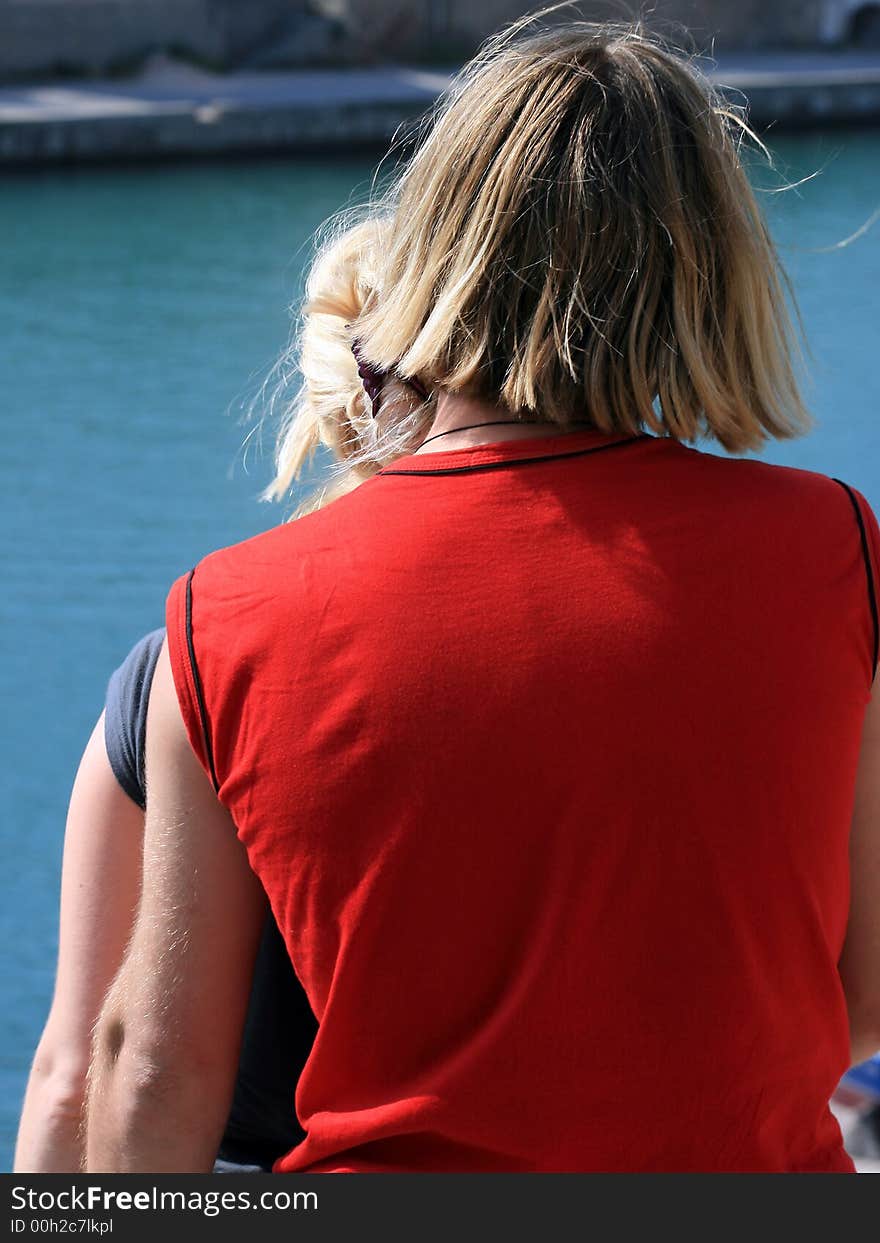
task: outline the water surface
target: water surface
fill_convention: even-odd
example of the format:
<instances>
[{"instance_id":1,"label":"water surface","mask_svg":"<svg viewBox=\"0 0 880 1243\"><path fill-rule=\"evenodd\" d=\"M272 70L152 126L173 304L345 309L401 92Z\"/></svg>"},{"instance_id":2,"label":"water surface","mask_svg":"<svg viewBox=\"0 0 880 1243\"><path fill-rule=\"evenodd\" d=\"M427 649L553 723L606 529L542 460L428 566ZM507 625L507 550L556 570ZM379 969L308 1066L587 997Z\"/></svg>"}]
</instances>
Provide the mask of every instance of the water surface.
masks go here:
<instances>
[{"instance_id":1,"label":"water surface","mask_svg":"<svg viewBox=\"0 0 880 1243\"><path fill-rule=\"evenodd\" d=\"M0 913L4 995L0 1034L0 1168L8 1168L27 1067L50 1000L57 935L57 895L65 808L78 757L100 711L107 676L140 633L161 623L165 593L172 580L210 550L273 526L282 512L255 499L269 477L269 462L241 449L248 430L237 419L288 337L287 306L298 294L310 236L324 216L364 193L372 169L367 161L286 161L42 172L7 177L0 198L0 366L5 410L0 472L3 541L0 550L0 697L3 894ZM773 228L795 282L813 352L810 402L820 422L812 437L768 450L765 458L837 475L860 489L880 512L880 394L877 290L880 286L880 226L846 248L817 253L852 234L880 204L880 133L865 131L780 139L774 149L790 180L826 170L799 190L767 199Z\"/></svg>"}]
</instances>

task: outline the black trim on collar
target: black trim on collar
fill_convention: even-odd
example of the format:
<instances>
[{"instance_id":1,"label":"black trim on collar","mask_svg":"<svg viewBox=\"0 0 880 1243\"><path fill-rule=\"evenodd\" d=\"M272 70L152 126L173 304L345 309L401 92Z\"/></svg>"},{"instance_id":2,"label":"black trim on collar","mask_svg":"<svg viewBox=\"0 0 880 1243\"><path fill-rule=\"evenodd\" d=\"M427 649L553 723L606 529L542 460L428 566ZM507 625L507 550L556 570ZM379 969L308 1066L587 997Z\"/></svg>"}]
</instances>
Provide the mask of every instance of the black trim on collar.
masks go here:
<instances>
[{"instance_id":1,"label":"black trim on collar","mask_svg":"<svg viewBox=\"0 0 880 1243\"><path fill-rule=\"evenodd\" d=\"M538 463L593 454L606 450L643 442L648 437L638 436L623 439L607 444L577 450L546 454L534 457L503 459L480 463L442 468L413 469L384 468L374 477L378 478L389 475L405 475L428 476L462 474Z\"/></svg>"}]
</instances>

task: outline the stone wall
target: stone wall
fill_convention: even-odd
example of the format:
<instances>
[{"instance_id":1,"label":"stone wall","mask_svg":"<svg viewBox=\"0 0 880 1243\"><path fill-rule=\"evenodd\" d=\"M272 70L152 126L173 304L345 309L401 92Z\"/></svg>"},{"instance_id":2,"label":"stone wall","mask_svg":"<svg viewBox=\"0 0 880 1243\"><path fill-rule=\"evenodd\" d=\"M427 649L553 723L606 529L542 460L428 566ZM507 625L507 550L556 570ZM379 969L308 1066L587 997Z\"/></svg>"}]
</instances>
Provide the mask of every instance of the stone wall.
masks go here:
<instances>
[{"instance_id":1,"label":"stone wall","mask_svg":"<svg viewBox=\"0 0 880 1243\"><path fill-rule=\"evenodd\" d=\"M648 23L673 32L682 26L692 32L693 41L703 49L713 45L719 50L762 47L798 47L838 41L846 37L853 12L866 7L865 0L652 0L651 4L616 0L586 0L578 6L584 18L622 21L648 10ZM465 55L500 26L540 6L536 0L326 0L315 0L314 7L339 19L367 55L417 55L440 60L446 55ZM570 20L574 11L561 11L559 20Z\"/></svg>"},{"instance_id":2,"label":"stone wall","mask_svg":"<svg viewBox=\"0 0 880 1243\"><path fill-rule=\"evenodd\" d=\"M332 58L359 64L409 58L450 65L468 56L493 30L538 6L538 0L105 0L0 0L0 79L58 73L102 73L125 70L151 49L180 50L215 66L234 64L261 48L263 64L306 63L321 40L309 42L306 13L331 19L343 36L333 42ZM652 23L673 30L685 26L700 50L814 45L844 40L857 12L880 8L860 0L649 0L584 0L580 7L584 17L625 19L647 8ZM561 12L560 20L571 19L572 10ZM267 55L277 48L280 53L275 62Z\"/></svg>"},{"instance_id":3,"label":"stone wall","mask_svg":"<svg viewBox=\"0 0 880 1243\"><path fill-rule=\"evenodd\" d=\"M209 12L209 23L221 40L226 58L238 58L248 55L254 47L260 46L291 19L308 7L307 3L294 0L206 0L206 7Z\"/></svg>"},{"instance_id":4,"label":"stone wall","mask_svg":"<svg viewBox=\"0 0 880 1243\"><path fill-rule=\"evenodd\" d=\"M829 42L841 42L860 34L864 36L867 32L865 28L870 25L875 35L867 40L876 46L877 32L880 27L880 3L865 4L865 0L827 0L821 6L822 12L820 23L822 37Z\"/></svg>"},{"instance_id":5,"label":"stone wall","mask_svg":"<svg viewBox=\"0 0 880 1243\"><path fill-rule=\"evenodd\" d=\"M10 78L50 72L99 73L120 69L152 49L179 49L210 63L222 64L249 50L287 17L305 6L292 0L0 0L0 76Z\"/></svg>"}]
</instances>

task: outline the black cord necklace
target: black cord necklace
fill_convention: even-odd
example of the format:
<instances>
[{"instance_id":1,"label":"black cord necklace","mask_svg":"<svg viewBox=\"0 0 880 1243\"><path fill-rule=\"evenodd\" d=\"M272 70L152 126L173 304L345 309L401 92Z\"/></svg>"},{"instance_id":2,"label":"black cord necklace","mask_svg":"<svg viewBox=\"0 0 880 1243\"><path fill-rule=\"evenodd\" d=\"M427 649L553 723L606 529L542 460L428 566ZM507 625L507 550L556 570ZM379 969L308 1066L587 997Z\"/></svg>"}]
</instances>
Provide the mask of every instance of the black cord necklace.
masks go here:
<instances>
[{"instance_id":1,"label":"black cord necklace","mask_svg":"<svg viewBox=\"0 0 880 1243\"><path fill-rule=\"evenodd\" d=\"M443 432L435 434L429 437L420 444L419 448L422 448L431 441L447 435L468 430L475 430L479 428L500 425L510 425L515 424L523 426L538 426L541 424L530 424L520 419L511 419L509 420L494 420L466 426L453 428ZM587 424L588 420L576 420L573 425Z\"/></svg>"}]
</instances>

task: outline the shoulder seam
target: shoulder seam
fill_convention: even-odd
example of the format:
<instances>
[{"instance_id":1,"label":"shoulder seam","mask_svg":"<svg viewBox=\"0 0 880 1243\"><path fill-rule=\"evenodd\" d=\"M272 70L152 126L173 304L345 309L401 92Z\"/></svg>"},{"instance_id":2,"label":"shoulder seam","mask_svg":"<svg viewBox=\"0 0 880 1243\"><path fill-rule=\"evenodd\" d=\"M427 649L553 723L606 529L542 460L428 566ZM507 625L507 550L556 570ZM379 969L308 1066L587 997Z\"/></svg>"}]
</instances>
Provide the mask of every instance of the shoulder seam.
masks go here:
<instances>
[{"instance_id":1,"label":"shoulder seam","mask_svg":"<svg viewBox=\"0 0 880 1243\"><path fill-rule=\"evenodd\" d=\"M203 687L194 648L192 618L192 584L195 568L193 568L187 577L186 588L185 631L189 658L201 724L206 756L215 793L219 793L220 784L216 772Z\"/></svg>"},{"instance_id":2,"label":"shoulder seam","mask_svg":"<svg viewBox=\"0 0 880 1243\"><path fill-rule=\"evenodd\" d=\"M862 552L866 575L869 604L873 627L872 686L880 656L880 620L870 551L864 521L859 504L851 487L839 479L832 477L833 482L837 483L847 493L854 511L859 531Z\"/></svg>"}]
</instances>

